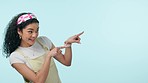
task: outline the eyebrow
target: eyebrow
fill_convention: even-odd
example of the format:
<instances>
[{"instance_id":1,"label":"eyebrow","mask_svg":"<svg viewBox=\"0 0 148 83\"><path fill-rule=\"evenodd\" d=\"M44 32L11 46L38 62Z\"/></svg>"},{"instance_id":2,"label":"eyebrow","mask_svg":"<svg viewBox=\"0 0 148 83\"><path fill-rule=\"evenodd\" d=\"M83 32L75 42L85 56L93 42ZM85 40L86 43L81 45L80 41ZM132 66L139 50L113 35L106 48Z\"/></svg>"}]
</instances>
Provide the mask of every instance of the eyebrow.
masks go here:
<instances>
[{"instance_id":1,"label":"eyebrow","mask_svg":"<svg viewBox=\"0 0 148 83\"><path fill-rule=\"evenodd\" d=\"M29 28L26 30L33 30L35 29ZM38 26L37 31L39 28Z\"/></svg>"},{"instance_id":2,"label":"eyebrow","mask_svg":"<svg viewBox=\"0 0 148 83\"><path fill-rule=\"evenodd\" d=\"M35 29L29 28L26 30L33 30Z\"/></svg>"}]
</instances>

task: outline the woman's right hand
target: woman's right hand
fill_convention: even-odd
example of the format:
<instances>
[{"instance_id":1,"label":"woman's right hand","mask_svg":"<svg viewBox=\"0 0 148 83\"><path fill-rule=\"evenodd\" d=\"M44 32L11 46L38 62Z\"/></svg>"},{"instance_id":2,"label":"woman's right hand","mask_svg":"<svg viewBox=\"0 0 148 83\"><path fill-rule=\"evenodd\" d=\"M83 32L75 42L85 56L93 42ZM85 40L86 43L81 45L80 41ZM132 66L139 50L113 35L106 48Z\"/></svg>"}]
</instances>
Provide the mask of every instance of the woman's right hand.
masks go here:
<instances>
[{"instance_id":1,"label":"woman's right hand","mask_svg":"<svg viewBox=\"0 0 148 83\"><path fill-rule=\"evenodd\" d=\"M56 47L54 48L48 52L48 56L53 57L58 55L61 54L62 50L61 52L60 48Z\"/></svg>"}]
</instances>

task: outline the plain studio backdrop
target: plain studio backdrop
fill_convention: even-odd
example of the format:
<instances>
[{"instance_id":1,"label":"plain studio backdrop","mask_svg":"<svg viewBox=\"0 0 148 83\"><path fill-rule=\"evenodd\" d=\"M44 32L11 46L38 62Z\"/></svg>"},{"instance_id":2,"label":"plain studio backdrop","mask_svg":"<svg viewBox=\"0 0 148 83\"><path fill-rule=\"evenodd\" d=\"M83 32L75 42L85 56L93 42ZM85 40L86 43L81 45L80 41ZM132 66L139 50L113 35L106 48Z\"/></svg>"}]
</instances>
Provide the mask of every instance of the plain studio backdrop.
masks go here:
<instances>
[{"instance_id":1,"label":"plain studio backdrop","mask_svg":"<svg viewBox=\"0 0 148 83\"><path fill-rule=\"evenodd\" d=\"M81 37L81 44L73 44L73 58L71 67L66 67L62 65L56 61L60 77L63 83L148 83L148 78L147 80L148 74L148 0L35 0L4 0L0 2L0 8L1 12L0 17L0 47L3 43L4 33L4 29L12 17L19 13L24 12L31 12L35 14L40 22L40 36L42 35L46 36L51 39L52 42L57 46L63 45L63 42L69 37L75 34L79 33L83 31L85 32ZM7 60L2 54L2 50L0 50L0 79L1 83L23 83L23 79L19 73L15 69L10 66L9 61L9 57Z\"/></svg>"}]
</instances>

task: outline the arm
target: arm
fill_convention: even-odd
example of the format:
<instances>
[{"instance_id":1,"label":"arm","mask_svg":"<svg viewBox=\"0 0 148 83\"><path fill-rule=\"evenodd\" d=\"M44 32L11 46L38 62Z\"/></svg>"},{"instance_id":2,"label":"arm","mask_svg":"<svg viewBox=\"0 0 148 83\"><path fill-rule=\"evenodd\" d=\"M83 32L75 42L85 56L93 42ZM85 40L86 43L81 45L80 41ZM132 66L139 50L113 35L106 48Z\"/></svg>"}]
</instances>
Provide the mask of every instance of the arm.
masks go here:
<instances>
[{"instance_id":1,"label":"arm","mask_svg":"<svg viewBox=\"0 0 148 83\"><path fill-rule=\"evenodd\" d=\"M56 50L57 49L52 49L54 50L49 51L48 55L47 55L41 68L38 72L35 73L34 71L29 68L26 64L20 63L15 63L11 65L21 74L21 75L27 79L32 81L34 83L44 83L47 77L49 71L50 65L51 57L57 55Z\"/></svg>"},{"instance_id":2,"label":"arm","mask_svg":"<svg viewBox=\"0 0 148 83\"><path fill-rule=\"evenodd\" d=\"M76 35L72 36L65 41L65 45L60 47L56 47L59 49L65 48L65 52L63 55L62 53L57 56L55 56L55 60L56 59L64 65L66 66L70 66L71 65L72 57L72 45L71 47L72 43L80 43L80 37L78 37L84 33L85 32L82 32ZM53 47L51 48L54 48L56 46L52 45Z\"/></svg>"},{"instance_id":3,"label":"arm","mask_svg":"<svg viewBox=\"0 0 148 83\"><path fill-rule=\"evenodd\" d=\"M65 47L65 53L64 54L60 53L59 55L55 56L54 57L54 58L64 65L66 66L70 66L71 65L72 57L72 51L71 47L67 47L66 49ZM53 46L52 44L52 48L55 48L54 44ZM61 51L58 47L57 49L59 49Z\"/></svg>"}]
</instances>

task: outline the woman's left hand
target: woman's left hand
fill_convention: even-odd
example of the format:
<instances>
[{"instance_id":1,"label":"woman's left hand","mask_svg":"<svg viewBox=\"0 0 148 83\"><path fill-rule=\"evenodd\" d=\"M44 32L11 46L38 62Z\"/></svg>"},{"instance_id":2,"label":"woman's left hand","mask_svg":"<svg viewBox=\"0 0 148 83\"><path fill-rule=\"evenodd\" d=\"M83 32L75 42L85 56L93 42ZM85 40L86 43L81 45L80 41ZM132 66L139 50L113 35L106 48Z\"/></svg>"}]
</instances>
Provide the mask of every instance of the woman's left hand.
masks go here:
<instances>
[{"instance_id":1,"label":"woman's left hand","mask_svg":"<svg viewBox=\"0 0 148 83\"><path fill-rule=\"evenodd\" d=\"M69 38L64 42L66 47L67 46L68 46L72 44L73 43L79 43L80 45L80 39L81 41L80 34L81 36L84 32L84 31L80 33L70 37L71 38Z\"/></svg>"},{"instance_id":2,"label":"woman's left hand","mask_svg":"<svg viewBox=\"0 0 148 83\"><path fill-rule=\"evenodd\" d=\"M76 43L80 44L80 39L81 41L80 34L81 36L84 32L84 31L80 33L70 37L71 38L69 38L64 42L64 46L56 47L60 49L61 49L65 48L70 47L72 43Z\"/></svg>"}]
</instances>

